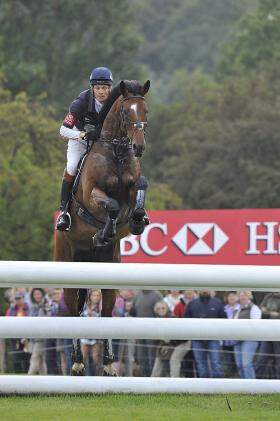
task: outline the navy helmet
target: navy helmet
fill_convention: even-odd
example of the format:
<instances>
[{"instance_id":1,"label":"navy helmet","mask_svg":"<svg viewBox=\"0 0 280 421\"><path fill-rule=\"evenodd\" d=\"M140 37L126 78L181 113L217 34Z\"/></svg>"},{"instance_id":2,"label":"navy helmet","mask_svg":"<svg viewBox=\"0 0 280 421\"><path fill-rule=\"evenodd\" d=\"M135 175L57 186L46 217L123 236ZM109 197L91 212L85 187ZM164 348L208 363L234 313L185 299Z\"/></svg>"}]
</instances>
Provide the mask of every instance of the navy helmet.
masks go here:
<instances>
[{"instance_id":1,"label":"navy helmet","mask_svg":"<svg viewBox=\"0 0 280 421\"><path fill-rule=\"evenodd\" d=\"M98 67L93 69L90 75L90 84L93 85L110 85L110 87L113 83L113 78L111 70L105 67Z\"/></svg>"}]
</instances>

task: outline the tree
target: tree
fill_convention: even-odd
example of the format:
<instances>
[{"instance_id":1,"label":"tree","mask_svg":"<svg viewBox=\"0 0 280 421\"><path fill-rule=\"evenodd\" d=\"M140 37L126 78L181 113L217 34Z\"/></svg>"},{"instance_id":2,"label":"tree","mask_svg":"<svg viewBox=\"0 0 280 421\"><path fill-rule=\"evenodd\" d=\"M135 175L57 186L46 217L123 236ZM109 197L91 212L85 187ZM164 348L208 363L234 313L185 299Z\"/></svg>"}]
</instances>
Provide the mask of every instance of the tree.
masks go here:
<instances>
[{"instance_id":1,"label":"tree","mask_svg":"<svg viewBox=\"0 0 280 421\"><path fill-rule=\"evenodd\" d=\"M154 79L165 75L169 78L173 77L173 72L179 69L187 69L191 71L198 67L207 72L212 72L215 67L215 62L220 53L219 46L221 41L229 38L230 32L235 26L244 12L256 6L256 0L136 0L135 12L136 24L139 28L143 41L139 53L139 61L145 63L154 74Z\"/></svg>"},{"instance_id":2,"label":"tree","mask_svg":"<svg viewBox=\"0 0 280 421\"><path fill-rule=\"evenodd\" d=\"M0 23L1 27L0 45L1 49L0 60L0 69L6 74L6 87L14 93L25 91L32 96L47 92L49 99L53 105L58 104L64 107L82 90L87 88L89 75L92 68L101 65L111 67L116 77L128 78L132 76L136 78L138 73L137 69L138 65L133 58L138 42L138 37L131 20L131 8L129 0L120 0L116 3L112 0L101 2L97 0L50 0L42 2L35 0L26 1L22 0L4 0L1 5Z\"/></svg>"},{"instance_id":3,"label":"tree","mask_svg":"<svg viewBox=\"0 0 280 421\"><path fill-rule=\"evenodd\" d=\"M279 167L280 143L280 113L278 105L280 98L280 78L276 79L269 71L246 75L239 75L235 77L229 77L220 83L215 83L206 78L202 82L202 76L188 75L189 81L185 88L181 85L180 100L167 106L157 108L151 121L150 136L145 164L145 172L152 180L167 184L171 190L183 198L183 206L190 208L232 208L255 207L280 207Z\"/></svg>"},{"instance_id":4,"label":"tree","mask_svg":"<svg viewBox=\"0 0 280 421\"><path fill-rule=\"evenodd\" d=\"M63 161L62 141L58 139L58 123L54 118L55 111L38 100L30 101L25 93L18 94L14 99L9 91L0 88L0 121L1 129L0 144L1 148L0 167L0 258L6 260L48 260L52 258L53 223L53 213L57 205Z\"/></svg>"},{"instance_id":5,"label":"tree","mask_svg":"<svg viewBox=\"0 0 280 421\"><path fill-rule=\"evenodd\" d=\"M246 72L267 67L276 62L279 67L280 55L280 5L278 0L260 0L258 8L245 14L241 20L237 30L233 35L231 39L224 47L224 54L219 65L219 72L220 76L232 75L241 72Z\"/></svg>"}]
</instances>

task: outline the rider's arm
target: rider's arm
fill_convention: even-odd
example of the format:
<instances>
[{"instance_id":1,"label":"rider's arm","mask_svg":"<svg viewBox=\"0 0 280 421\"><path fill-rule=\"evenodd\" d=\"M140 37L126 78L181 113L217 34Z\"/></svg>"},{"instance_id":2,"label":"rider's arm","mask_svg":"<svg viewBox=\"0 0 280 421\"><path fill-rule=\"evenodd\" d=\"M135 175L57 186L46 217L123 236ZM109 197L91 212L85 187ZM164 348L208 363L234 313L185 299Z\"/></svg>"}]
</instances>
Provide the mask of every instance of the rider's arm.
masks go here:
<instances>
[{"instance_id":1,"label":"rider's arm","mask_svg":"<svg viewBox=\"0 0 280 421\"><path fill-rule=\"evenodd\" d=\"M85 132L81 131L75 126L77 122L81 119L83 111L81 102L77 99L77 100L73 101L67 114L60 128L60 135L64 138L80 140L83 139Z\"/></svg>"},{"instance_id":2,"label":"rider's arm","mask_svg":"<svg viewBox=\"0 0 280 421\"><path fill-rule=\"evenodd\" d=\"M63 123L60 128L60 134L63 138L80 140L83 138L84 134L84 132L79 131L75 126L72 128L66 127Z\"/></svg>"}]
</instances>

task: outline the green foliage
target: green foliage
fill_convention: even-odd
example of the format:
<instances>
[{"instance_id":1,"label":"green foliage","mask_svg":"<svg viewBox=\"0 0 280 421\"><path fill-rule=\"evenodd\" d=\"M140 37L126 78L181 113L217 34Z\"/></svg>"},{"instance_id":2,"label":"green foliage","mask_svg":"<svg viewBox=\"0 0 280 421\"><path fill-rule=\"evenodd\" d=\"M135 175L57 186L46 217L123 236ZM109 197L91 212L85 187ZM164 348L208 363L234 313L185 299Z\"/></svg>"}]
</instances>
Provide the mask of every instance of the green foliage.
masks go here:
<instances>
[{"instance_id":1,"label":"green foliage","mask_svg":"<svg viewBox=\"0 0 280 421\"><path fill-rule=\"evenodd\" d=\"M7 0L2 2L0 17L1 32L0 39L0 69L5 73L7 82L6 86L14 93L24 91L31 95L37 95L42 92L47 92L52 103L60 104L65 109L70 101L82 90L87 88L89 74L93 67L102 65L111 67L116 77L130 78L137 75L137 66L133 59L133 55L138 45L138 37L131 20L131 9L129 0L120 0L116 3L112 0L101 2L97 0L50 0L42 2L35 0Z\"/></svg>"},{"instance_id":2,"label":"green foliage","mask_svg":"<svg viewBox=\"0 0 280 421\"><path fill-rule=\"evenodd\" d=\"M220 75L231 75L243 71L249 71L257 69L261 69L276 62L279 67L280 57L280 5L278 0L260 0L258 8L256 10L249 12L242 18L237 31L233 35L231 40L224 48L224 55L219 66L219 71Z\"/></svg>"},{"instance_id":3,"label":"green foliage","mask_svg":"<svg viewBox=\"0 0 280 421\"><path fill-rule=\"evenodd\" d=\"M148 190L146 205L147 209L152 210L167 210L182 209L182 199L174 192L170 189L168 185L164 184L156 183L152 183Z\"/></svg>"},{"instance_id":4,"label":"green foliage","mask_svg":"<svg viewBox=\"0 0 280 421\"><path fill-rule=\"evenodd\" d=\"M135 15L143 40L138 59L148 65L149 69L155 72L154 78L166 75L170 78L173 72L178 69L194 70L197 66L208 72L213 71L216 59L219 55L219 45L221 41L227 39L230 33L244 12L256 5L256 0L140 0L136 0Z\"/></svg>"},{"instance_id":5,"label":"green foliage","mask_svg":"<svg viewBox=\"0 0 280 421\"><path fill-rule=\"evenodd\" d=\"M0 259L35 260L46 260L52 258L53 213L57 203L59 191L59 183L61 175L61 162L63 162L62 143L60 148L58 137L58 123L53 116L53 109L44 106L37 101L29 101L25 93L18 94L13 100L8 90L0 89L1 104L0 109L0 122L1 128L0 145L1 149L0 166Z\"/></svg>"},{"instance_id":6,"label":"green foliage","mask_svg":"<svg viewBox=\"0 0 280 421\"><path fill-rule=\"evenodd\" d=\"M278 157L280 153L280 79L275 79L275 75L269 72L253 75L228 78L223 84L216 84L201 76L184 75L190 80L185 86L181 86L180 100L170 105L158 107L151 121L149 140L150 149L148 151L145 163L145 171L152 180L165 183L176 193L183 198L184 206L196 208L280 207L279 171L280 167Z\"/></svg>"}]
</instances>

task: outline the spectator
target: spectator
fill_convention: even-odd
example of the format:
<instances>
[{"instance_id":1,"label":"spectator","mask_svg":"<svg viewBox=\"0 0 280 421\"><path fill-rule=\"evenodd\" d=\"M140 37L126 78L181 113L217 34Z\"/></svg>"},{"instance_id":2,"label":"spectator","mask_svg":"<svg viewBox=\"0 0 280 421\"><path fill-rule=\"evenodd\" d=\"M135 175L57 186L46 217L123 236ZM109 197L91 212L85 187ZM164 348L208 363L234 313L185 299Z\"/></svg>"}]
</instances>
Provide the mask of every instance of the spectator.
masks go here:
<instances>
[{"instance_id":1,"label":"spectator","mask_svg":"<svg viewBox=\"0 0 280 421\"><path fill-rule=\"evenodd\" d=\"M27 373L29 365L30 353L29 355L26 339L11 339L11 345L13 364L13 371L16 373ZM6 316L24 317L28 316L29 309L27 304L24 300L24 292L15 292L15 295L10 295L11 303L6 313Z\"/></svg>"},{"instance_id":2,"label":"spectator","mask_svg":"<svg viewBox=\"0 0 280 421\"><path fill-rule=\"evenodd\" d=\"M280 341L261 341L256 364L256 378L263 378L280 379ZM280 293L267 293L259 306L262 312L262 319L271 319L276 320L280 318Z\"/></svg>"},{"instance_id":3,"label":"spectator","mask_svg":"<svg viewBox=\"0 0 280 421\"><path fill-rule=\"evenodd\" d=\"M102 375L103 369L101 362L102 346L101 342L94 339L81 339L82 350L84 362L86 363L86 369L87 375ZM101 317L101 303L102 295L100 289L92 289L90 292L89 297L86 303L86 306L84 310L81 314L82 317ZM92 361L95 367L92 369L91 365Z\"/></svg>"},{"instance_id":4,"label":"spectator","mask_svg":"<svg viewBox=\"0 0 280 421\"><path fill-rule=\"evenodd\" d=\"M57 340L52 338L52 339L45 339L46 350L45 357L47 368L48 374L55 375L60 374L60 367L59 354L57 351ZM48 289L48 295L50 299L50 312L52 317L58 316L58 310L59 302L62 291L62 289L58 288L54 288L52 289Z\"/></svg>"},{"instance_id":5,"label":"spectator","mask_svg":"<svg viewBox=\"0 0 280 421\"><path fill-rule=\"evenodd\" d=\"M32 352L30 362L28 373L29 375L40 374L47 374L47 370L45 358L45 339L32 339L30 343ZM44 289L39 288L34 288L31 290L30 297L32 305L28 316L36 317L51 316L51 309L49 300L46 298Z\"/></svg>"},{"instance_id":6,"label":"spectator","mask_svg":"<svg viewBox=\"0 0 280 421\"><path fill-rule=\"evenodd\" d=\"M167 340L159 341L156 351L156 356L151 376L154 377L159 377L163 375L166 365L169 365L169 372L171 377L180 377L181 362L187 352L190 350L191 346L190 341ZM154 309L155 317L172 317L172 314L165 300L163 300L156 303Z\"/></svg>"},{"instance_id":7,"label":"spectator","mask_svg":"<svg viewBox=\"0 0 280 421\"><path fill-rule=\"evenodd\" d=\"M184 317L184 316L186 309L187 304L194 299L198 297L198 295L195 291L185 290L179 298L179 302L175 305L173 313L176 317L180 317L180 318Z\"/></svg>"},{"instance_id":8,"label":"spectator","mask_svg":"<svg viewBox=\"0 0 280 421\"><path fill-rule=\"evenodd\" d=\"M165 340L157 341L156 348L156 356L153 367L151 377L159 377L163 376L165 367L168 365L170 357L171 357L176 341ZM165 318L173 316L166 301L164 299L157 302L154 307L154 313L155 317Z\"/></svg>"},{"instance_id":9,"label":"spectator","mask_svg":"<svg viewBox=\"0 0 280 421\"><path fill-rule=\"evenodd\" d=\"M72 348L73 343L72 339L57 339L57 351L59 355L60 359L60 363L61 371L62 375L70 375L72 366L72 356L71 358ZM58 314L57 312L58 317L65 317L69 316L69 311L65 302L64 297L64 291L62 290L59 301L58 306Z\"/></svg>"},{"instance_id":10,"label":"spectator","mask_svg":"<svg viewBox=\"0 0 280 421\"><path fill-rule=\"evenodd\" d=\"M167 304L172 314L173 312L175 307L180 301L180 291L176 290L170 290L166 296L165 295L164 300Z\"/></svg>"},{"instance_id":11,"label":"spectator","mask_svg":"<svg viewBox=\"0 0 280 421\"><path fill-rule=\"evenodd\" d=\"M163 298L161 293L159 291L149 290L141 290L135 297L133 301L131 310L130 311L130 315L133 317L154 317L154 305ZM139 375L143 377L150 377L154 362L155 358L155 341L151 340L138 340L136 348L136 359L138 363L139 367Z\"/></svg>"},{"instance_id":12,"label":"spectator","mask_svg":"<svg viewBox=\"0 0 280 421\"><path fill-rule=\"evenodd\" d=\"M234 348L234 355L240 378L245 379L255 379L256 377L255 370L253 365L253 361L256 350L258 345L258 341L235 341ZM257 305L253 304L252 299L253 297L251 291L241 291L238 295L239 299L240 307L234 318L243 319L261 319L261 311Z\"/></svg>"},{"instance_id":13,"label":"spectator","mask_svg":"<svg viewBox=\"0 0 280 421\"><path fill-rule=\"evenodd\" d=\"M192 347L196 363L199 378L209 378L207 377L219 378L223 377L223 372L221 364L221 347L219 341L215 340L192 340ZM226 318L226 316L223 303L217 298L211 298L211 291L199 291L199 298L195 299L189 303L186 309L185 317L198 318ZM209 359L211 371L209 373L208 362L208 357Z\"/></svg>"},{"instance_id":14,"label":"spectator","mask_svg":"<svg viewBox=\"0 0 280 421\"><path fill-rule=\"evenodd\" d=\"M225 377L236 377L237 373L237 369L234 356L234 349L233 344L234 346L235 341L231 340L223 340L223 348L224 354L223 352L224 359ZM240 309L240 305L238 301L238 295L236 291L230 291L225 294L225 303L226 301L225 310L228 319L233 319L239 310Z\"/></svg>"},{"instance_id":15,"label":"spectator","mask_svg":"<svg viewBox=\"0 0 280 421\"><path fill-rule=\"evenodd\" d=\"M135 351L135 340L131 339L118 341L116 340L113 341L113 345L118 345L117 356L118 354L118 362L114 365L119 376L126 376L130 377L133 376L134 355ZM136 294L135 290L127 289L123 289L119 291L113 311L113 317L127 317L130 315L130 311L132 307L132 301ZM116 348L113 352L116 353Z\"/></svg>"}]
</instances>

